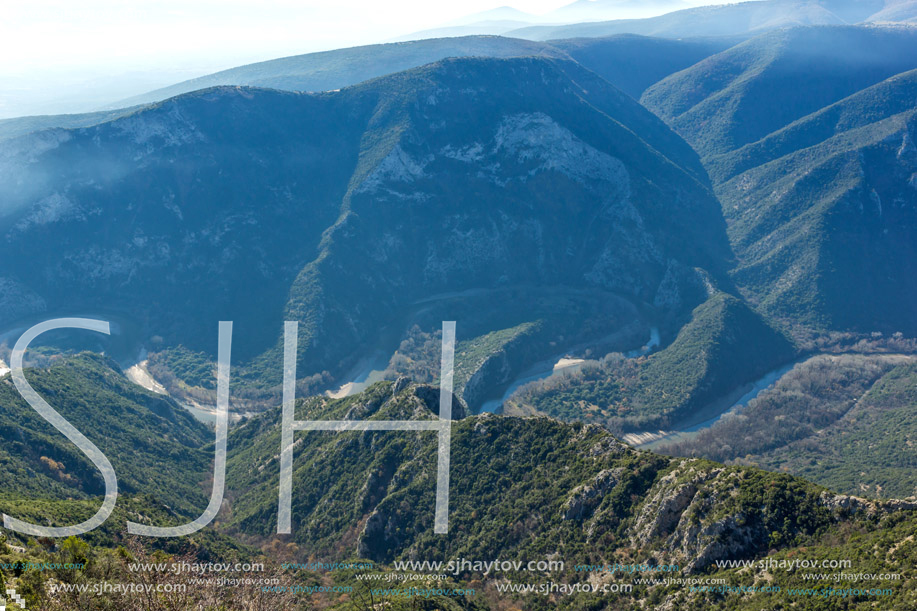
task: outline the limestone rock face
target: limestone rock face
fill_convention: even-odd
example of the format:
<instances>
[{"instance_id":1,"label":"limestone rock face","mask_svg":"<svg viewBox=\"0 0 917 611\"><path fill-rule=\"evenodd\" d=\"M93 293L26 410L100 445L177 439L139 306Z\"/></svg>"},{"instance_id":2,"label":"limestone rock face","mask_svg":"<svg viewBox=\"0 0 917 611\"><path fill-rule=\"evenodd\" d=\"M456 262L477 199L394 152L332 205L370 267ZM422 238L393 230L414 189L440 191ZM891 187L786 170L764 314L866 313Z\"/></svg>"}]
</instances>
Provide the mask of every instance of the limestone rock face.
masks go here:
<instances>
[{"instance_id":1,"label":"limestone rock face","mask_svg":"<svg viewBox=\"0 0 917 611\"><path fill-rule=\"evenodd\" d=\"M579 486L572 491L564 507L563 520L581 520L585 517L588 517L601 502L605 494L617 485L623 469L607 469L602 471L596 476L591 484Z\"/></svg>"}]
</instances>

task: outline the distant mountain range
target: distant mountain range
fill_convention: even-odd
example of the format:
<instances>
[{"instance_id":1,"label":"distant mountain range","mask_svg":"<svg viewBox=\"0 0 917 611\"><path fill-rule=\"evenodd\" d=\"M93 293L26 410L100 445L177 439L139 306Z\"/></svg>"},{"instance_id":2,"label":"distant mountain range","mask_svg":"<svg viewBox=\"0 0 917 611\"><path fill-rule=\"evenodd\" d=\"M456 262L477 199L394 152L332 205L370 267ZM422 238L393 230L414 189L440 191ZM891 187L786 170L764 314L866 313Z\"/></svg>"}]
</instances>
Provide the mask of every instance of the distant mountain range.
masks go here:
<instances>
[{"instance_id":1,"label":"distant mountain range","mask_svg":"<svg viewBox=\"0 0 917 611\"><path fill-rule=\"evenodd\" d=\"M805 25L847 25L871 23L913 23L917 17L917 2L910 0L765 0L692 8L680 0L578 0L544 15L534 15L506 6L466 16L431 29L407 34L390 40L401 43L432 42L432 45L415 44L399 49L376 45L297 56L230 69L145 93L138 87L141 81L162 83L171 80L161 74L128 75L130 79L107 77L106 86L76 82L67 86L55 100L45 100L27 114L34 115L66 107L62 100L78 100L72 108L84 113L88 109L111 110L162 100L172 96L211 86L246 85L309 91L333 89L448 57L480 55L505 57L508 45L448 41L442 39L478 36L497 36L543 42L563 39L606 37L622 33L674 39L723 37L734 42L775 29ZM21 107L25 96L36 94L15 87L6 94L14 106ZM523 54L531 54L534 49L519 47ZM132 90L139 93L125 98L123 92ZM0 120L0 135L3 131L4 121ZM42 89L53 85L42 83Z\"/></svg>"},{"instance_id":2,"label":"distant mountain range","mask_svg":"<svg viewBox=\"0 0 917 611\"><path fill-rule=\"evenodd\" d=\"M775 29L807 25L849 25L876 22L913 22L917 17L917 4L900 0L758 0L754 1L686 9L644 19L625 19L564 25L538 25L502 32L506 36L542 41L565 38L609 36L615 34L628 33L670 38L722 36L751 36Z\"/></svg>"},{"instance_id":3,"label":"distant mountain range","mask_svg":"<svg viewBox=\"0 0 917 611\"><path fill-rule=\"evenodd\" d=\"M263 87L291 91L322 91L338 89L394 72L417 67L449 57L511 57L534 56L575 59L636 99L646 88L670 74L690 66L708 56L732 46L736 39L668 40L629 35L602 38L555 41L549 44L489 36L479 36L376 45L290 57L240 67L184 82L123 101L110 110L84 114L40 116L0 120L0 140L54 127L75 128L92 126L129 114L149 104L208 87L223 86L242 86Z\"/></svg>"},{"instance_id":4,"label":"distant mountain range","mask_svg":"<svg viewBox=\"0 0 917 611\"><path fill-rule=\"evenodd\" d=\"M898 0L766 0L679 10L652 18L599 21L584 15L600 15L607 11L619 11L638 3L627 0L580 0L542 18L559 22L582 20L586 23L522 27L525 20L534 17L507 6L457 20L440 28L403 37L397 42L294 56L233 68L111 103L104 109L105 113L159 101L181 94L209 87L226 85L265 87L294 91L322 91L342 88L368 79L419 66L445 58L474 56L507 57L538 55L562 58L574 39L611 37L623 34L670 39L690 43L685 54L669 56L682 66L676 58L700 60L691 47L695 42L721 50L743 40L771 30L802 25L835 25L896 22L909 23L917 19L917 2ZM44 126L82 126L89 117L105 118L113 115L93 113L74 118L64 117L0 120L0 137ZM667 62L651 56L645 58L639 46L634 46L619 64L620 68L638 73L647 69L656 77ZM652 3L653 10L677 7L679 2ZM580 56L579 60L592 70L591 64ZM647 10L647 3L640 2L641 10Z\"/></svg>"},{"instance_id":5,"label":"distant mountain range","mask_svg":"<svg viewBox=\"0 0 917 611\"><path fill-rule=\"evenodd\" d=\"M403 41L452 36L462 36L488 34L502 35L508 32L541 24L550 27L573 23L606 21L614 19L625 19L644 18L686 8L688 4L682 0L577 0L569 4L544 14L537 15L520 11L506 6L478 13L435 27L398 37L396 41Z\"/></svg>"},{"instance_id":6,"label":"distant mountain range","mask_svg":"<svg viewBox=\"0 0 917 611\"><path fill-rule=\"evenodd\" d=\"M591 21L582 24L509 28L525 14L506 7L481 14L480 26L470 25L461 20L442 29L403 38L404 42L311 54L258 63L213 74L121 101L115 105L121 107L158 101L183 93L212 86L245 85L299 91L319 91L340 88L374 77L418 66L448 57L481 56L507 57L523 55L560 56L571 43L560 39L599 38L627 34L670 39L719 38L723 41L702 41L721 48L770 30L803 25L840 25L873 22L907 22L917 19L917 3L891 0L766 0L681 10L650 18L594 23L594 16L640 4L641 9L678 6L679 2L666 0L650 3L621 0L580 0L543 17L560 21ZM635 72L648 65L654 74L665 64L645 57L640 48L629 48L621 64L634 64ZM489 37L485 35L504 35L509 38L551 42L542 47L516 40ZM687 58L695 56L689 48Z\"/></svg>"},{"instance_id":7,"label":"distant mountain range","mask_svg":"<svg viewBox=\"0 0 917 611\"><path fill-rule=\"evenodd\" d=\"M245 86L264 87L292 91L322 91L338 89L380 76L416 67L450 57L505 57L538 56L575 59L585 67L598 73L616 86L635 97L651 84L737 42L733 39L668 40L629 35L592 39L562 40L542 43L492 36L472 36L393 43L303 55L244 66L181 83L120 102L117 106L132 106L160 101L176 95L214 86ZM0 120L0 137L10 129Z\"/></svg>"},{"instance_id":8,"label":"distant mountain range","mask_svg":"<svg viewBox=\"0 0 917 611\"><path fill-rule=\"evenodd\" d=\"M473 36L445 39L425 40L359 47L303 55L267 61L231 69L177 84L170 87L118 102L115 106L122 107L159 101L181 94L210 87L227 85L263 87L293 91L325 91L338 89L381 76L409 69L451 57L468 57L475 56L498 57L539 56L562 57L563 53L546 44L489 36Z\"/></svg>"},{"instance_id":9,"label":"distant mountain range","mask_svg":"<svg viewBox=\"0 0 917 611\"><path fill-rule=\"evenodd\" d=\"M563 22L606 21L614 18L643 17L655 14L660 14L686 8L689 4L683 0L577 0L548 13L543 18L548 21Z\"/></svg>"}]
</instances>

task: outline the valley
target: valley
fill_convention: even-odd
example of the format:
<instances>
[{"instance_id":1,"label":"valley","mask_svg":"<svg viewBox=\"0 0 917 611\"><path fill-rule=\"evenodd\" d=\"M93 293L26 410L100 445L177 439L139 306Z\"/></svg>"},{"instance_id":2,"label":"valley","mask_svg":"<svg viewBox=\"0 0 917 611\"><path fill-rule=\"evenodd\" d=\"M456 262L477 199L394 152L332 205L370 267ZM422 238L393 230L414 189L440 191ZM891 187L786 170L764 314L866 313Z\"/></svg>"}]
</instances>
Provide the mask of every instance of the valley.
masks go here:
<instances>
[{"instance_id":1,"label":"valley","mask_svg":"<svg viewBox=\"0 0 917 611\"><path fill-rule=\"evenodd\" d=\"M579 370L586 359L570 355L581 354L587 356L595 351L594 346L602 346L614 345L614 340L621 338L621 331L595 342L593 347L580 346L569 349L529 368L508 384L501 398L488 400L481 407L480 412L500 413L505 402L521 387L528 383L553 377L566 375ZM635 358L647 354L660 345L660 335L658 327L651 327L649 331L649 337L642 347L633 349L626 352L627 358Z\"/></svg>"},{"instance_id":2,"label":"valley","mask_svg":"<svg viewBox=\"0 0 917 611\"><path fill-rule=\"evenodd\" d=\"M574 14L621 14L627 4L601 0L554 11L572 20L553 23L507 7L432 30L432 37L293 55L224 70L123 100L91 113L0 120L0 508L12 517L47 526L74 524L94 514L107 487L94 461L30 406L10 376L11 348L28 327L51 318L79 316L112 322L108 338L64 331L44 335L25 355L25 377L43 399L109 459L118 479L117 507L103 525L77 538L32 537L5 525L0 538L0 590L12 584L31 608L48 610L319 609L334 611L656 611L852 611L917 609L917 4L908 0L766 0L703 7L665 4L654 17L574 22ZM233 587L207 585L175 572L135 568L173 562L260 564ZM188 585L147 598L97 596L61 585L100 587L108 583ZM158 527L186 524L202 514L213 520L188 537L158 538L130 535L127 521ZM207 504L222 475L217 396L229 388L223 501ZM218 322L234 322L228 384L218 385ZM289 492L291 533L281 528L279 495ZM35 570L25 563L77 562L82 568ZM440 578L434 567L461 559L471 563ZM443 338L443 321L456 321L455 345ZM296 322L298 342L285 342L286 322Z\"/></svg>"},{"instance_id":3,"label":"valley","mask_svg":"<svg viewBox=\"0 0 917 611\"><path fill-rule=\"evenodd\" d=\"M706 407L698 410L687 419L675 425L671 431L662 431L654 432L650 431L630 433L623 436L622 440L635 447L643 447L649 449L658 443L679 440L701 430L709 428L722 418L734 413L746 405L760 393L773 385L784 375L791 370L795 363L791 363L768 372L756 381L746 384Z\"/></svg>"}]
</instances>

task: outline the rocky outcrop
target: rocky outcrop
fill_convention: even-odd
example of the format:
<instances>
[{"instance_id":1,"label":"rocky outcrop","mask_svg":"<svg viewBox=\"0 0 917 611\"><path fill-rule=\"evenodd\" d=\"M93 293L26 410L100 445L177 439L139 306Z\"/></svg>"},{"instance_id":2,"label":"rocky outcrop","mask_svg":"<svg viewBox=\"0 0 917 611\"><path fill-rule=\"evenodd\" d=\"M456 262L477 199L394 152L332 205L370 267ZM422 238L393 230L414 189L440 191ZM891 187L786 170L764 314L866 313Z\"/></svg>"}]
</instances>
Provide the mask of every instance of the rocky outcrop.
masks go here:
<instances>
[{"instance_id":1,"label":"rocky outcrop","mask_svg":"<svg viewBox=\"0 0 917 611\"><path fill-rule=\"evenodd\" d=\"M593 458L596 459L606 456L617 456L633 451L630 447L609 435L604 437L589 449L588 455ZM585 438L591 436L598 430L603 430L600 426L593 424L585 425L577 438Z\"/></svg>"},{"instance_id":2,"label":"rocky outcrop","mask_svg":"<svg viewBox=\"0 0 917 611\"><path fill-rule=\"evenodd\" d=\"M662 537L660 552L670 559L675 558L687 572L700 571L719 559L752 556L760 546L760 533L749 518L741 512L718 516L717 510L726 498L734 494L742 474L721 468L712 468L698 465L692 460L684 460L680 466L659 480L648 498L639 511L632 535L635 546L647 547Z\"/></svg>"},{"instance_id":3,"label":"rocky outcrop","mask_svg":"<svg viewBox=\"0 0 917 611\"><path fill-rule=\"evenodd\" d=\"M410 378L403 376L399 376L392 386L392 397L395 397L411 384Z\"/></svg>"},{"instance_id":4,"label":"rocky outcrop","mask_svg":"<svg viewBox=\"0 0 917 611\"><path fill-rule=\"evenodd\" d=\"M671 535L681 520L687 508L694 500L700 485L718 475L723 469L708 471L697 471L693 467L688 470L688 476L686 480L684 471L676 470L661 478L655 487L655 494L645 502L634 528L634 539L641 544L646 544L658 537Z\"/></svg>"},{"instance_id":5,"label":"rocky outcrop","mask_svg":"<svg viewBox=\"0 0 917 611\"><path fill-rule=\"evenodd\" d=\"M461 389L461 396L471 405L476 405L482 403L489 392L493 392L499 385L507 383L512 377L514 369L505 348L489 356L480 364Z\"/></svg>"},{"instance_id":6,"label":"rocky outcrop","mask_svg":"<svg viewBox=\"0 0 917 611\"><path fill-rule=\"evenodd\" d=\"M391 516L386 516L377 508L370 514L365 523L357 544L357 550L360 557L376 560L383 558L389 548L397 546L398 541L395 535L396 525Z\"/></svg>"},{"instance_id":7,"label":"rocky outcrop","mask_svg":"<svg viewBox=\"0 0 917 611\"><path fill-rule=\"evenodd\" d=\"M563 520L581 520L590 516L595 509L602 501L607 493L619 483L623 468L603 470L597 474L592 483L579 486L572 491L563 508Z\"/></svg>"},{"instance_id":8,"label":"rocky outcrop","mask_svg":"<svg viewBox=\"0 0 917 611\"><path fill-rule=\"evenodd\" d=\"M889 513L902 510L907 511L917 509L917 501L913 497L905 499L871 500L855 496L836 494L825 491L820 495L819 500L822 505L837 513L846 514L864 513L871 516L881 513Z\"/></svg>"},{"instance_id":9,"label":"rocky outcrop","mask_svg":"<svg viewBox=\"0 0 917 611\"><path fill-rule=\"evenodd\" d=\"M414 388L413 392L414 396L422 402L426 409L438 416L440 412L440 388L427 385L419 385ZM467 415L467 409L463 400L457 396L453 395L451 411L451 420L458 420L464 419Z\"/></svg>"},{"instance_id":10,"label":"rocky outcrop","mask_svg":"<svg viewBox=\"0 0 917 611\"><path fill-rule=\"evenodd\" d=\"M761 496L760 502L750 503L739 500L744 495L761 495L761 483L754 480L752 473L685 458L671 471L657 481L636 513L636 520L630 534L635 547L654 549L657 558L680 564L687 573L701 571L720 559L751 558L784 541L788 522L793 522L798 503L806 498L823 509L822 513L810 511L812 520L820 519L828 523L856 516L869 516L917 508L917 503L907 500L876 501L845 495L780 487L782 482L771 482L767 488L778 487L783 493ZM789 537L807 533L809 526L798 524L789 527Z\"/></svg>"},{"instance_id":11,"label":"rocky outcrop","mask_svg":"<svg viewBox=\"0 0 917 611\"><path fill-rule=\"evenodd\" d=\"M680 524L668 542L668 551L680 552L681 557L687 561L684 570L690 573L705 569L716 561L730 558L754 556L761 543L759 532L747 524L747 517L737 513L705 525L699 520L689 519L687 524Z\"/></svg>"}]
</instances>

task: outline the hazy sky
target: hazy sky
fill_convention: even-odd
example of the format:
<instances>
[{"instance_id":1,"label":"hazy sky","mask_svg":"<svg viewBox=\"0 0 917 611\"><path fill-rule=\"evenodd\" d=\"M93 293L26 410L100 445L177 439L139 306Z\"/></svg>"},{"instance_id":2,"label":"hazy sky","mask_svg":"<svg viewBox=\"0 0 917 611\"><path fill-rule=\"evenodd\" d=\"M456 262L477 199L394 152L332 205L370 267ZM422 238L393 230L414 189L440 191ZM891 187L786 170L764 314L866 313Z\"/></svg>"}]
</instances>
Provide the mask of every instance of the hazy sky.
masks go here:
<instances>
[{"instance_id":1,"label":"hazy sky","mask_svg":"<svg viewBox=\"0 0 917 611\"><path fill-rule=\"evenodd\" d=\"M382 41L505 4L527 12L542 14L571 2L567 0L464 0L455 3L432 0L321 0L2 0L0 14L0 118L25 114L70 111L84 111L96 107L100 92L109 92L116 99L224 68L281 56Z\"/></svg>"},{"instance_id":2,"label":"hazy sky","mask_svg":"<svg viewBox=\"0 0 917 611\"><path fill-rule=\"evenodd\" d=\"M297 53L378 41L439 24L475 12L499 6L499 0L464 0L460 2L439 2L427 0L388 0L383 2L356 0L180 0L3 0L0 23L0 76L27 76L36 70L97 66L147 67L174 60L187 65L230 60L250 55L273 57L278 53ZM514 7L531 12L542 13L566 4L569 0L519 0Z\"/></svg>"}]
</instances>

